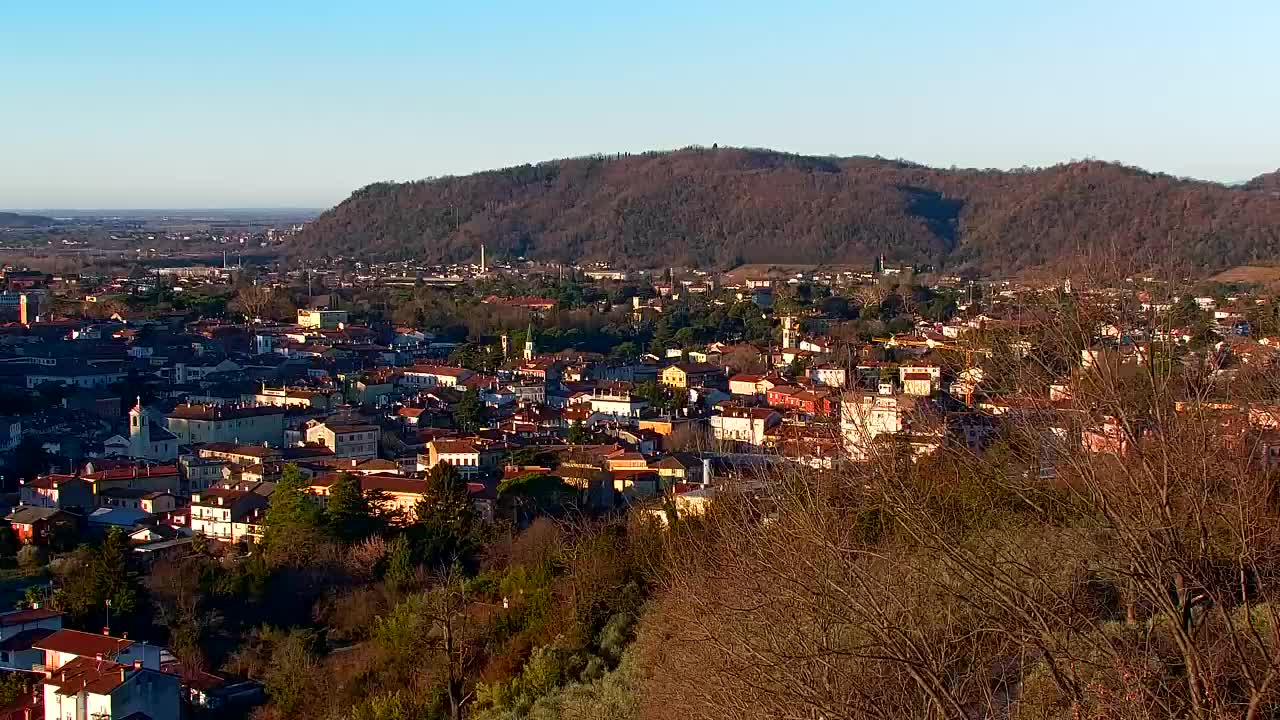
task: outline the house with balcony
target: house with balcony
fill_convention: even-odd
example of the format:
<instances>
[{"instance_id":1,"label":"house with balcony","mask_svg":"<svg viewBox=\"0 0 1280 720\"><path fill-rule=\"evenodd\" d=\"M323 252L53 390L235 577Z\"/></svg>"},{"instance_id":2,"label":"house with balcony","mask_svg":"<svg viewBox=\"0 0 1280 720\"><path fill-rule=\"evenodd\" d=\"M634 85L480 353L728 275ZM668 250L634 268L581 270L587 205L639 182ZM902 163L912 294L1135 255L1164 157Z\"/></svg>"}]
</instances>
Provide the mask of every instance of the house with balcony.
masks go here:
<instances>
[{"instance_id":1,"label":"house with balcony","mask_svg":"<svg viewBox=\"0 0 1280 720\"><path fill-rule=\"evenodd\" d=\"M438 439L428 443L427 463L425 469L429 470L439 464L451 464L463 478L471 478L496 469L503 454L502 449L485 443L476 439Z\"/></svg>"},{"instance_id":2,"label":"house with balcony","mask_svg":"<svg viewBox=\"0 0 1280 720\"><path fill-rule=\"evenodd\" d=\"M261 537L261 519L266 510L271 493L274 489L274 483L259 482L255 483L225 483L194 493L190 508L190 525L192 532L201 534L209 538L231 543L237 543L245 540L255 541Z\"/></svg>"},{"instance_id":3,"label":"house with balcony","mask_svg":"<svg viewBox=\"0 0 1280 720\"><path fill-rule=\"evenodd\" d=\"M782 421L781 414L770 408L757 408L727 407L711 417L710 422L713 437L719 441L744 443L759 447L764 444L767 431Z\"/></svg>"}]
</instances>

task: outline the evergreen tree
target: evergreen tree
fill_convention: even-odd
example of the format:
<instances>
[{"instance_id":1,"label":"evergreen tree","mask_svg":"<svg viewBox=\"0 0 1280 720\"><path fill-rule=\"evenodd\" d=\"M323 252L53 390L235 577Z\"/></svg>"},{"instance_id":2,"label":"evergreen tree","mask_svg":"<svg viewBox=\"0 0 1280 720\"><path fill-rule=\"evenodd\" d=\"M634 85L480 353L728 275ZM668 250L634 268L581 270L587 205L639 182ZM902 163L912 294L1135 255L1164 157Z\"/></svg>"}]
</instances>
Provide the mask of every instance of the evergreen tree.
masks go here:
<instances>
[{"instance_id":1,"label":"evergreen tree","mask_svg":"<svg viewBox=\"0 0 1280 720\"><path fill-rule=\"evenodd\" d=\"M373 508L368 498L362 489L360 479L351 473L342 473L336 482L331 486L326 511L327 524L334 536L345 542L354 542L374 534L378 529L378 522Z\"/></svg>"},{"instance_id":2,"label":"evergreen tree","mask_svg":"<svg viewBox=\"0 0 1280 720\"><path fill-rule=\"evenodd\" d=\"M128 563L129 551L125 534L119 527L111 527L100 546L82 548L72 562L73 569L67 575L55 598L55 605L64 609L82 622L105 620L109 608L110 616L118 628L139 606L140 587L136 575Z\"/></svg>"},{"instance_id":3,"label":"evergreen tree","mask_svg":"<svg viewBox=\"0 0 1280 720\"><path fill-rule=\"evenodd\" d=\"M554 514L573 498L574 492L560 477L543 473L525 473L502 482L497 486L499 499L511 506L513 517L518 525L526 524L538 515Z\"/></svg>"},{"instance_id":4,"label":"evergreen tree","mask_svg":"<svg viewBox=\"0 0 1280 720\"><path fill-rule=\"evenodd\" d=\"M413 581L416 572L416 568L409 540L405 535L399 535L392 542L388 551L386 569L384 575L385 580L391 585L398 588L403 588Z\"/></svg>"},{"instance_id":5,"label":"evergreen tree","mask_svg":"<svg viewBox=\"0 0 1280 720\"><path fill-rule=\"evenodd\" d=\"M307 482L296 465L289 464L284 469L272 493L265 516L266 532L264 543L269 545L274 537L292 528L314 528L321 525L322 517L314 498L307 492Z\"/></svg>"},{"instance_id":6,"label":"evergreen tree","mask_svg":"<svg viewBox=\"0 0 1280 720\"><path fill-rule=\"evenodd\" d=\"M479 529L474 507L466 485L453 466L442 463L432 468L427 477L427 489L423 500L416 506L415 521L409 531L425 563L432 568L443 568L459 563L470 564L480 543Z\"/></svg>"},{"instance_id":7,"label":"evergreen tree","mask_svg":"<svg viewBox=\"0 0 1280 720\"><path fill-rule=\"evenodd\" d=\"M473 432L481 428L485 422L486 409L476 389L468 388L459 402L455 405L453 415L455 423L459 429L469 432Z\"/></svg>"},{"instance_id":8,"label":"evergreen tree","mask_svg":"<svg viewBox=\"0 0 1280 720\"><path fill-rule=\"evenodd\" d=\"M575 420L566 433L566 440L569 444L576 445L588 444L591 440L591 434L580 420Z\"/></svg>"}]
</instances>

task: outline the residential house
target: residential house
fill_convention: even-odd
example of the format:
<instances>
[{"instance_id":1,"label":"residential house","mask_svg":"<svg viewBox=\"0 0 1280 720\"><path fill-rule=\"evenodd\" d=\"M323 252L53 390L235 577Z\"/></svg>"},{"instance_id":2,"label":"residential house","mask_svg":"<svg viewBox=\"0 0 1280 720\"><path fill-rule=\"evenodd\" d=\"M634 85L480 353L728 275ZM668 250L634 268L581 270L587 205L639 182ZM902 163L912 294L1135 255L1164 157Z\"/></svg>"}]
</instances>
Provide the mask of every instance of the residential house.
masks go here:
<instances>
[{"instance_id":1,"label":"residential house","mask_svg":"<svg viewBox=\"0 0 1280 720\"><path fill-rule=\"evenodd\" d=\"M643 454L639 452L620 449L605 456L607 470L614 471L621 470L646 471L650 470L648 460Z\"/></svg>"},{"instance_id":2,"label":"residential house","mask_svg":"<svg viewBox=\"0 0 1280 720\"><path fill-rule=\"evenodd\" d=\"M765 376L754 374L740 373L730 377L728 381L729 391L731 395L748 397L760 395L764 395L767 391L767 387L762 391L760 383L766 382Z\"/></svg>"},{"instance_id":3,"label":"residential house","mask_svg":"<svg viewBox=\"0 0 1280 720\"><path fill-rule=\"evenodd\" d=\"M348 323L348 312L339 310L307 309L298 309L297 314L297 325L303 328L328 330L340 328Z\"/></svg>"},{"instance_id":4,"label":"residential house","mask_svg":"<svg viewBox=\"0 0 1280 720\"><path fill-rule=\"evenodd\" d=\"M73 538L79 531L79 522L75 516L57 508L20 506L10 512L5 518L21 543L36 545L48 545L53 537L64 533Z\"/></svg>"},{"instance_id":5,"label":"residential house","mask_svg":"<svg viewBox=\"0 0 1280 720\"><path fill-rule=\"evenodd\" d=\"M712 434L715 439L723 441L744 443L755 446L760 446L764 444L767 431L782 420L781 414L770 408L756 408L728 407L710 418Z\"/></svg>"},{"instance_id":6,"label":"residential house","mask_svg":"<svg viewBox=\"0 0 1280 720\"><path fill-rule=\"evenodd\" d=\"M231 464L226 460L214 457L207 457L191 455L183 455L179 457L180 483L176 494L183 497L187 497L193 492L199 491L225 479L227 471Z\"/></svg>"},{"instance_id":7,"label":"residential house","mask_svg":"<svg viewBox=\"0 0 1280 720\"><path fill-rule=\"evenodd\" d=\"M129 488L168 492L176 495L180 491L181 479L177 464L151 465L153 464L115 466L99 470L89 463L81 477L93 483L95 493L101 493L111 488Z\"/></svg>"},{"instance_id":8,"label":"residential house","mask_svg":"<svg viewBox=\"0 0 1280 720\"><path fill-rule=\"evenodd\" d=\"M705 421L681 417L664 416L664 417L645 418L638 421L638 429L643 430L651 430L662 437L661 444L663 449L670 452L687 447L700 437L705 427Z\"/></svg>"},{"instance_id":9,"label":"residential house","mask_svg":"<svg viewBox=\"0 0 1280 720\"><path fill-rule=\"evenodd\" d=\"M16 610L0 613L0 669L30 672L34 666L43 664L44 652L32 646L61 629L63 616L62 612L44 607L35 608Z\"/></svg>"},{"instance_id":10,"label":"residential house","mask_svg":"<svg viewBox=\"0 0 1280 720\"><path fill-rule=\"evenodd\" d=\"M61 629L36 643L35 647L44 652L43 698L46 720L141 720L177 720L181 717L180 682L177 676L160 671L161 648L155 646L104 635Z\"/></svg>"},{"instance_id":11,"label":"residential house","mask_svg":"<svg viewBox=\"0 0 1280 720\"><path fill-rule=\"evenodd\" d=\"M173 511L178 503L175 495L169 492L134 488L114 487L105 489L97 495L97 503L99 507L140 511L151 515Z\"/></svg>"},{"instance_id":12,"label":"residential house","mask_svg":"<svg viewBox=\"0 0 1280 720\"><path fill-rule=\"evenodd\" d=\"M282 450L264 445L252 445L228 442L219 442L199 445L196 449L199 457L221 460L237 466L244 466L282 460L284 456Z\"/></svg>"},{"instance_id":13,"label":"residential house","mask_svg":"<svg viewBox=\"0 0 1280 720\"><path fill-rule=\"evenodd\" d=\"M593 412L601 415L615 422L636 420L649 408L649 401L633 397L628 391L609 388L597 388L590 395L587 400Z\"/></svg>"},{"instance_id":14,"label":"residential house","mask_svg":"<svg viewBox=\"0 0 1280 720\"><path fill-rule=\"evenodd\" d=\"M770 388L765 394L767 404L774 407L783 408L791 407L793 404L792 397L801 391L801 388L795 385L780 383Z\"/></svg>"},{"instance_id":15,"label":"residential house","mask_svg":"<svg viewBox=\"0 0 1280 720\"><path fill-rule=\"evenodd\" d=\"M166 416L167 429L178 437L178 441L184 445L219 442L282 445L284 440L284 410L276 407L221 407L217 406L184 404L177 407Z\"/></svg>"},{"instance_id":16,"label":"residential house","mask_svg":"<svg viewBox=\"0 0 1280 720\"><path fill-rule=\"evenodd\" d=\"M879 435L900 433L910 428L910 414L915 410L917 398L885 393L857 393L847 394L841 404L841 430L846 450L853 459L864 459L869 456L874 441Z\"/></svg>"},{"instance_id":17,"label":"residential house","mask_svg":"<svg viewBox=\"0 0 1280 720\"><path fill-rule=\"evenodd\" d=\"M271 483L224 483L193 493L190 509L190 526L192 531L214 539L235 543L245 539L254 540L260 539L262 533L261 520L275 486Z\"/></svg>"},{"instance_id":18,"label":"residential house","mask_svg":"<svg viewBox=\"0 0 1280 720\"><path fill-rule=\"evenodd\" d=\"M694 386L715 385L724 378L724 367L703 363L689 363L685 362L672 365L664 369L660 376L661 383L670 387L680 389L687 389Z\"/></svg>"},{"instance_id":19,"label":"residential house","mask_svg":"<svg viewBox=\"0 0 1280 720\"><path fill-rule=\"evenodd\" d=\"M650 468L656 471L666 487L684 484L700 484L705 482L705 465L710 464L693 453L677 452L667 455L651 464Z\"/></svg>"},{"instance_id":20,"label":"residential house","mask_svg":"<svg viewBox=\"0 0 1280 720\"><path fill-rule=\"evenodd\" d=\"M363 493L377 493L381 500L383 511L399 513L406 521L411 521L415 518L418 504L423 501L427 490L427 484L425 480L389 474L361 474L356 476ZM321 507L327 505L331 489L341 476L341 473L328 473L311 478L308 492L316 498Z\"/></svg>"},{"instance_id":21,"label":"residential house","mask_svg":"<svg viewBox=\"0 0 1280 720\"><path fill-rule=\"evenodd\" d=\"M901 373L901 380L902 389L905 394L920 397L927 397L933 394L935 386L933 377L927 372L912 371ZM905 371L909 368L901 368Z\"/></svg>"},{"instance_id":22,"label":"residential house","mask_svg":"<svg viewBox=\"0 0 1280 720\"><path fill-rule=\"evenodd\" d=\"M245 401L255 406L264 407L277 407L326 412L332 412L340 404L338 391L301 388L269 388L264 385L259 391L245 397Z\"/></svg>"},{"instance_id":23,"label":"residential house","mask_svg":"<svg viewBox=\"0 0 1280 720\"><path fill-rule=\"evenodd\" d=\"M94 490L92 482L73 475L45 475L21 484L19 496L22 505L36 507L64 509L78 509L85 512L94 506Z\"/></svg>"},{"instance_id":24,"label":"residential house","mask_svg":"<svg viewBox=\"0 0 1280 720\"><path fill-rule=\"evenodd\" d=\"M825 386L835 388L844 388L848 382L848 374L846 368L829 363L812 365L807 372L807 376L816 383Z\"/></svg>"},{"instance_id":25,"label":"residential house","mask_svg":"<svg viewBox=\"0 0 1280 720\"><path fill-rule=\"evenodd\" d=\"M426 408L410 407L401 407L397 409L396 415L403 424L410 426L417 426L419 423L423 414L427 412Z\"/></svg>"},{"instance_id":26,"label":"residential house","mask_svg":"<svg viewBox=\"0 0 1280 720\"><path fill-rule=\"evenodd\" d=\"M152 515L139 509L133 509L110 507L98 507L86 516L87 524L87 530L91 533L98 535L104 534L112 528L119 528L129 535L136 529L152 522Z\"/></svg>"},{"instance_id":27,"label":"residential house","mask_svg":"<svg viewBox=\"0 0 1280 720\"><path fill-rule=\"evenodd\" d=\"M462 477L468 478L492 471L498 467L502 454L502 449L487 445L480 441L472 439L438 439L430 442L427 447L428 451L426 469L430 469L441 463L452 465Z\"/></svg>"},{"instance_id":28,"label":"residential house","mask_svg":"<svg viewBox=\"0 0 1280 720\"><path fill-rule=\"evenodd\" d=\"M312 424L306 429L306 442L320 445L333 451L333 456L339 458L377 458L379 439L382 431L378 426L369 424L347 423L331 420Z\"/></svg>"},{"instance_id":29,"label":"residential house","mask_svg":"<svg viewBox=\"0 0 1280 720\"><path fill-rule=\"evenodd\" d=\"M77 388L104 388L127 379L129 371L120 363L93 365L78 361L68 361L50 365L40 364L31 366L31 370L26 374L26 388L33 389L45 384L54 384Z\"/></svg>"},{"instance_id":30,"label":"residential house","mask_svg":"<svg viewBox=\"0 0 1280 720\"><path fill-rule=\"evenodd\" d=\"M404 370L402 374L402 381L406 384L413 387L457 387L464 384L475 373L465 368L434 365L416 365Z\"/></svg>"},{"instance_id":31,"label":"residential house","mask_svg":"<svg viewBox=\"0 0 1280 720\"><path fill-rule=\"evenodd\" d=\"M927 374L934 389L941 385L942 366L923 361L917 360L906 363L898 367L898 378L900 385L906 385L908 375L912 375Z\"/></svg>"}]
</instances>

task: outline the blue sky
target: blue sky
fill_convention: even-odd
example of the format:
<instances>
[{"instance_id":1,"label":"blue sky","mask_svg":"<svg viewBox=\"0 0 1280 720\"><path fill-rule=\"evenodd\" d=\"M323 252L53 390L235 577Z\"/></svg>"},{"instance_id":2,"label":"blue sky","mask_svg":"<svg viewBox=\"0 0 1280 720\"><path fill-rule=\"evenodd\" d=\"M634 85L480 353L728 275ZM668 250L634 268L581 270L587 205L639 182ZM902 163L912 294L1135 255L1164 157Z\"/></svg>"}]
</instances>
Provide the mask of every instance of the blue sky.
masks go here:
<instances>
[{"instance_id":1,"label":"blue sky","mask_svg":"<svg viewBox=\"0 0 1280 720\"><path fill-rule=\"evenodd\" d=\"M461 2L293 1L145 2L137 0L0 0L0 208L329 206L370 181L414 179L582 154L671 148L694 144L749 145L808 153L900 157L939 166L1015 167L1094 157L1214 180L1236 181L1280 167L1280 4L1274 0L1199 2L1133 0L1013 1L669 2Z\"/></svg>"}]
</instances>

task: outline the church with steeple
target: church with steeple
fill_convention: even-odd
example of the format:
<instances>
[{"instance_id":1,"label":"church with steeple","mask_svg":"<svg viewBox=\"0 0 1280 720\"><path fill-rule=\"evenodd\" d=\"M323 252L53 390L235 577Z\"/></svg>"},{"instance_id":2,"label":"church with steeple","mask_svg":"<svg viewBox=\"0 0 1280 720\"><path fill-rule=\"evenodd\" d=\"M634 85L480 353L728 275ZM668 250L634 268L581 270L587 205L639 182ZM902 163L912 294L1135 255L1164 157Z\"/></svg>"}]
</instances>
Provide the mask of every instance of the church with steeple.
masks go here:
<instances>
[{"instance_id":1,"label":"church with steeple","mask_svg":"<svg viewBox=\"0 0 1280 720\"><path fill-rule=\"evenodd\" d=\"M176 435L147 418L139 397L129 414L130 431L129 436L129 455L134 458L162 462L175 460L178 456L178 439Z\"/></svg>"},{"instance_id":2,"label":"church with steeple","mask_svg":"<svg viewBox=\"0 0 1280 720\"><path fill-rule=\"evenodd\" d=\"M531 322L527 327L525 339L526 338L524 350L524 359L527 361L533 360L535 354L534 330Z\"/></svg>"}]
</instances>

